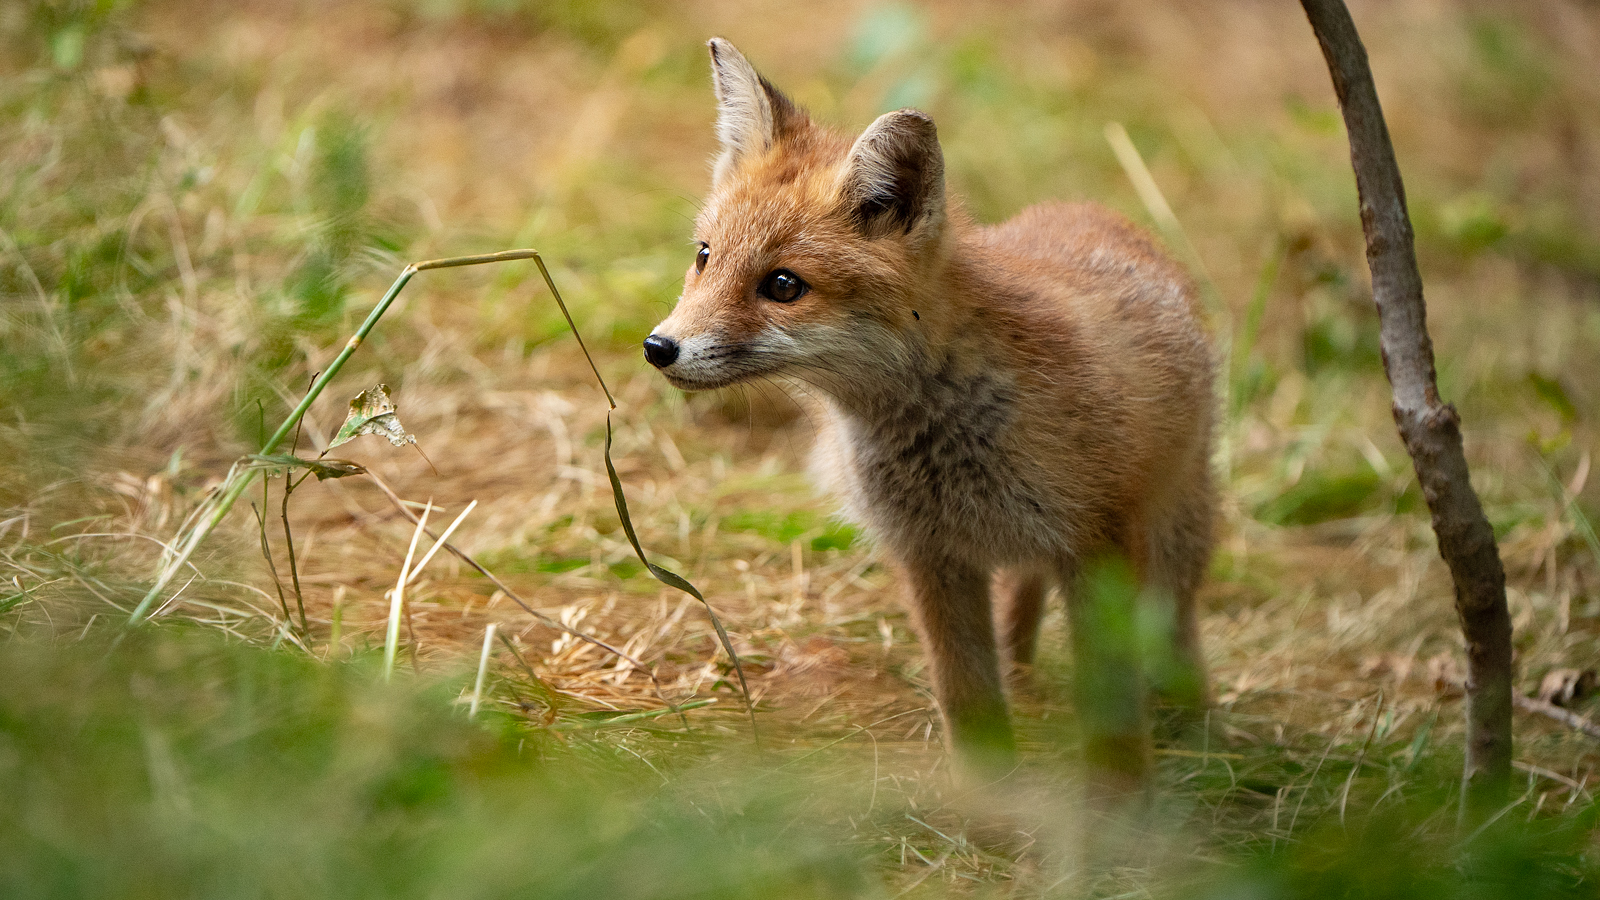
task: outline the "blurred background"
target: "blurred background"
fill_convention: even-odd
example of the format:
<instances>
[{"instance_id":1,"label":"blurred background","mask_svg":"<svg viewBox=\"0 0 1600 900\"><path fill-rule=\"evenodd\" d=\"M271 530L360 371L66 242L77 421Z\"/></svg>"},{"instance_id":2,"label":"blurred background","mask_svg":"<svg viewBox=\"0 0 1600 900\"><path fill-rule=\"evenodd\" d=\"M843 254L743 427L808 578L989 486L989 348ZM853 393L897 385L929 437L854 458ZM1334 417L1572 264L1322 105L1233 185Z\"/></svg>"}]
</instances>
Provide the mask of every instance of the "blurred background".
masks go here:
<instances>
[{"instance_id":1,"label":"blurred background","mask_svg":"<svg viewBox=\"0 0 1600 900\"><path fill-rule=\"evenodd\" d=\"M1390 416L1347 146L1325 66L1298 4L1258 2L627 3L506 0L350 0L336 3L37 0L0 6L0 665L0 794L18 891L118 893L130 865L169 891L502 893L532 881L591 897L600 860L658 878L612 885L606 896L1016 896L1254 890L1322 897L1321 874L1359 871L1407 897L1500 877L1461 863L1447 825L1460 759L1460 647L1450 585ZM723 35L822 123L859 130L884 110L916 105L937 120L951 187L983 222L1048 198L1093 198L1154 229L1201 281L1228 379L1218 465L1228 489L1203 624L1222 748L1165 751L1160 825L1145 822L1139 860L1090 870L1072 852L1070 660L1056 610L1035 684L1016 699L1046 826L950 794L922 663L887 571L804 479L811 418L801 394L773 384L689 398L644 365L638 344L677 298L715 143L706 38ZM1469 459L1507 565L1521 689L1532 694L1550 671L1593 669L1600 635L1600 476L1590 477L1600 388L1600 7L1587 0L1354 2L1406 183L1444 397L1461 409ZM535 267L521 262L419 274L306 420L298 453L323 451L358 391L386 382L423 455L366 438L337 450L450 516L479 501L454 540L548 616L619 646L651 672L541 625L480 575L442 556L411 586L405 655L415 686L374 688L370 666L413 526L365 479L304 483L285 504L280 477L233 511L150 634L106 650L180 524L237 459L259 447L408 261L517 248L538 248L617 398L615 455L646 550L702 588L733 634L776 756L748 760L743 705L701 606L644 575L618 525L601 460L606 403ZM1496 837L1512 868L1557 893L1593 884L1593 740L1547 720L1518 717L1518 831ZM488 732L442 710L468 691L488 623L510 638L490 655ZM1401 833L1412 842L1394 871L1349 868ZM799 779L718 780L727 760ZM1133 186L1143 166L1174 217ZM280 518L292 521L300 617ZM528 843L557 847L537 866L518 856ZM241 773L273 772L248 802ZM409 860L388 876L370 867L391 855ZM669 703L717 701L673 716Z\"/></svg>"}]
</instances>

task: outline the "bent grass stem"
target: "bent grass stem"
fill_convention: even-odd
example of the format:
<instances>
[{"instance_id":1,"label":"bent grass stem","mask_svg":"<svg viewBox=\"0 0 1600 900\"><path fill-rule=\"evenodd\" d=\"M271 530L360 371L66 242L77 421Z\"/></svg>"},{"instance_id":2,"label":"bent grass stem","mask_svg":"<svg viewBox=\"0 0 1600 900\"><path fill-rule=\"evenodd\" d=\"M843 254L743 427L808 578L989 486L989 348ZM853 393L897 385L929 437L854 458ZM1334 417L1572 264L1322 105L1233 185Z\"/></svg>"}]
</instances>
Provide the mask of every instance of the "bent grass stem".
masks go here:
<instances>
[{"instance_id":1,"label":"bent grass stem","mask_svg":"<svg viewBox=\"0 0 1600 900\"><path fill-rule=\"evenodd\" d=\"M306 412L370 333L414 275L421 271L529 259L533 260L585 356L611 410L618 407L538 251L521 249L485 254L428 260L407 265L337 356L315 380L292 412L265 442L256 456L268 457L301 421ZM258 473L258 466L234 466L215 498L195 512L195 525L173 543L178 548L165 553L154 584L128 617L128 628L140 624L174 577L247 490ZM622 488L611 458L611 424L608 412L604 458L619 517L637 557L655 579L692 596L704 606L722 647L729 657L743 693L756 745L760 746L752 697L738 656L718 615L698 589L680 575L650 563L635 533ZM391 669L395 648L394 621L386 645L385 675ZM397 602L409 573L410 553L395 594Z\"/></svg>"}]
</instances>

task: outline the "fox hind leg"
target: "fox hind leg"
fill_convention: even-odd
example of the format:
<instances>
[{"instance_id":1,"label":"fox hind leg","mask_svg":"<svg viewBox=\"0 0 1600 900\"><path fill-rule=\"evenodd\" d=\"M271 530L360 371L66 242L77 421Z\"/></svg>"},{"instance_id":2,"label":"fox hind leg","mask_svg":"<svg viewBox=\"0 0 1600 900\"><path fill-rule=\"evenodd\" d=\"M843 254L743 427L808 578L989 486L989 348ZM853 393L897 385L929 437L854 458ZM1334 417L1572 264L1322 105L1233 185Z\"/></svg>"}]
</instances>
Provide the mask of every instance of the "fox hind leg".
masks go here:
<instances>
[{"instance_id":1,"label":"fox hind leg","mask_svg":"<svg viewBox=\"0 0 1600 900\"><path fill-rule=\"evenodd\" d=\"M1204 577L1213 547L1213 498L1209 479L1204 473L1174 508L1171 514L1153 523L1150 531L1148 589L1169 614L1163 617L1171 628L1170 657L1151 675L1155 694L1164 704L1198 715L1210 702L1198 624L1197 592Z\"/></svg>"},{"instance_id":2,"label":"fox hind leg","mask_svg":"<svg viewBox=\"0 0 1600 900\"><path fill-rule=\"evenodd\" d=\"M1047 586L1045 572L1022 569L998 571L993 580L993 592L996 602L997 626L1003 660L1015 676L1017 667L1031 666L1036 656L1040 624L1044 611Z\"/></svg>"}]
</instances>

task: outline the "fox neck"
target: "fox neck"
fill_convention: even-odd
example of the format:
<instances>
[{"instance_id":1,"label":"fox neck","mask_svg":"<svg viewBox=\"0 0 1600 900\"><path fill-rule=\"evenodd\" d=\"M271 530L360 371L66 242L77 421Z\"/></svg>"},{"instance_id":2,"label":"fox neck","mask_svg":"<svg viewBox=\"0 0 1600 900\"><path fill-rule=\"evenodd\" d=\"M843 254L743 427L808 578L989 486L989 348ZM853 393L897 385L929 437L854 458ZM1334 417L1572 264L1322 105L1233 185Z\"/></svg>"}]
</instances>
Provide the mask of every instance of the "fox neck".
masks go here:
<instances>
[{"instance_id":1,"label":"fox neck","mask_svg":"<svg viewBox=\"0 0 1600 900\"><path fill-rule=\"evenodd\" d=\"M951 388L975 373L995 369L992 344L978 320L982 314L974 299L993 295L999 286L988 284L975 248L953 239L946 243L899 300L904 307L892 322L878 322L873 326L881 330L880 349L868 360L855 360L839 369L841 376L822 386L831 406L844 415L869 422L935 415L947 405Z\"/></svg>"}]
</instances>

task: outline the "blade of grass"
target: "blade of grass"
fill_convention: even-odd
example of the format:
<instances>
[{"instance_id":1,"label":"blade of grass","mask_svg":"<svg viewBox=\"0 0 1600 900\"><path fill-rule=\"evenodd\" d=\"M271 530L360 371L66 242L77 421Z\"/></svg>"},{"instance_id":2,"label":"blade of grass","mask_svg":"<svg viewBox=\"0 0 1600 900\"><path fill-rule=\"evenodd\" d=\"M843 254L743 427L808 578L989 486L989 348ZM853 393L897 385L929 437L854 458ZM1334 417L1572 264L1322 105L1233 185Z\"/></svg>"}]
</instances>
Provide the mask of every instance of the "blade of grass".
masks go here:
<instances>
[{"instance_id":1,"label":"blade of grass","mask_svg":"<svg viewBox=\"0 0 1600 900\"><path fill-rule=\"evenodd\" d=\"M1572 493L1541 454L1535 453L1535 458L1548 482L1552 493L1565 514L1570 518L1573 529L1583 540L1597 565L1600 565L1600 537Z\"/></svg>"},{"instance_id":2,"label":"blade of grass","mask_svg":"<svg viewBox=\"0 0 1600 900\"><path fill-rule=\"evenodd\" d=\"M1372 725L1355 762L1342 787L1339 804L1339 820L1342 827L1345 822L1346 808L1350 792L1357 776L1361 770L1378 728L1383 710L1384 698L1381 690L1378 696L1377 707L1374 711Z\"/></svg>"},{"instance_id":3,"label":"blade of grass","mask_svg":"<svg viewBox=\"0 0 1600 900\"><path fill-rule=\"evenodd\" d=\"M1203 291L1213 314L1226 321L1229 312L1221 300L1221 295L1202 258L1155 181L1137 148L1120 122L1107 122L1104 131L1105 137L1143 204L1157 225L1170 241L1181 247L1199 273ZM1231 329L1224 329L1224 334L1231 334Z\"/></svg>"},{"instance_id":4,"label":"blade of grass","mask_svg":"<svg viewBox=\"0 0 1600 900\"><path fill-rule=\"evenodd\" d=\"M647 710L629 713L597 720L591 722L580 720L571 720L551 726L551 731L566 731L581 730L640 721L657 718L676 712L700 708L715 704L717 698L706 698L687 702L674 708L665 708L657 710Z\"/></svg>"},{"instance_id":5,"label":"blade of grass","mask_svg":"<svg viewBox=\"0 0 1600 900\"><path fill-rule=\"evenodd\" d=\"M759 732L754 711L753 700L743 671L741 662L719 617L706 599L694 585L675 573L650 563L638 538L629 514L621 483L612 459L612 426L608 413L604 449L604 459L618 514L625 533L639 560L658 581L688 594L700 602L705 608L723 648L730 658L738 678L752 728L752 738L758 749L760 745Z\"/></svg>"},{"instance_id":6,"label":"blade of grass","mask_svg":"<svg viewBox=\"0 0 1600 900\"><path fill-rule=\"evenodd\" d=\"M1257 278L1238 338L1235 342L1236 363L1243 363L1254 350L1264 319L1268 300L1288 254L1287 244L1280 239L1268 257Z\"/></svg>"},{"instance_id":7,"label":"blade of grass","mask_svg":"<svg viewBox=\"0 0 1600 900\"><path fill-rule=\"evenodd\" d=\"M452 522L408 575L408 582L416 577L464 520L479 504L475 498Z\"/></svg>"},{"instance_id":8,"label":"blade of grass","mask_svg":"<svg viewBox=\"0 0 1600 900\"><path fill-rule=\"evenodd\" d=\"M486 672L497 627L497 623L492 622L487 626L472 696L469 714L469 718L475 718L479 709Z\"/></svg>"},{"instance_id":9,"label":"blade of grass","mask_svg":"<svg viewBox=\"0 0 1600 900\"><path fill-rule=\"evenodd\" d=\"M383 674L386 681L391 678L397 651L401 614L404 607L403 596L419 538L425 530L427 518L432 508L431 497L416 524L401 571L392 595L386 635Z\"/></svg>"}]
</instances>

